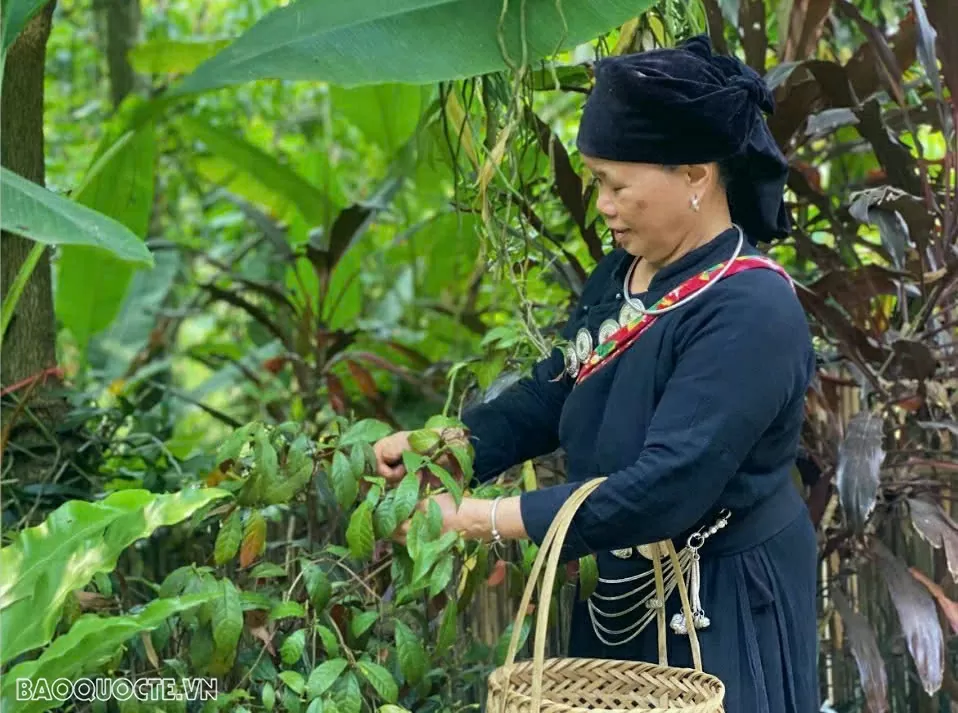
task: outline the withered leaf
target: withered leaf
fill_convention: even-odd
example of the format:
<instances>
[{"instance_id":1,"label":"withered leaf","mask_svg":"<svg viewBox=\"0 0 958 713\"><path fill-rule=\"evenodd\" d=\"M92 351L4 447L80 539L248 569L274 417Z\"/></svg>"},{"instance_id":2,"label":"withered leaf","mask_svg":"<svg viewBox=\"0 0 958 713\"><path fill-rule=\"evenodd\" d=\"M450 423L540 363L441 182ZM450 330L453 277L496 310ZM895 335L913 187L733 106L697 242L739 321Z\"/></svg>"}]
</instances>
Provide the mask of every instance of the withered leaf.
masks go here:
<instances>
[{"instance_id":1,"label":"withered leaf","mask_svg":"<svg viewBox=\"0 0 958 713\"><path fill-rule=\"evenodd\" d=\"M906 565L880 542L876 540L871 547L876 556L878 565L888 587L891 598L894 604L912 657L926 693L932 695L941 688L944 671L944 641L935 603L930 593L911 576Z\"/></svg>"},{"instance_id":2,"label":"withered leaf","mask_svg":"<svg viewBox=\"0 0 958 713\"><path fill-rule=\"evenodd\" d=\"M887 713L889 709L887 675L885 664L880 652L874 630L867 620L852 609L849 603L840 591L834 590L830 593L835 607L845 626L847 638L853 655L856 661L863 690L865 694L870 713Z\"/></svg>"},{"instance_id":3,"label":"withered leaf","mask_svg":"<svg viewBox=\"0 0 958 713\"><path fill-rule=\"evenodd\" d=\"M916 568L912 567L910 571L913 576L924 585L935 598L940 606L954 633L958 636L958 603L948 597L940 586L926 576Z\"/></svg>"},{"instance_id":4,"label":"withered leaf","mask_svg":"<svg viewBox=\"0 0 958 713\"><path fill-rule=\"evenodd\" d=\"M944 548L949 572L954 580L958 583L958 527L938 504L933 503L920 499L908 499L912 523L919 535L935 549Z\"/></svg>"},{"instance_id":5,"label":"withered leaf","mask_svg":"<svg viewBox=\"0 0 958 713\"><path fill-rule=\"evenodd\" d=\"M882 448L882 420L880 416L864 411L857 414L849 421L846 431L846 436L840 447L836 478L840 501L843 509L856 531L861 531L875 506L879 485L879 472L885 454Z\"/></svg>"}]
</instances>

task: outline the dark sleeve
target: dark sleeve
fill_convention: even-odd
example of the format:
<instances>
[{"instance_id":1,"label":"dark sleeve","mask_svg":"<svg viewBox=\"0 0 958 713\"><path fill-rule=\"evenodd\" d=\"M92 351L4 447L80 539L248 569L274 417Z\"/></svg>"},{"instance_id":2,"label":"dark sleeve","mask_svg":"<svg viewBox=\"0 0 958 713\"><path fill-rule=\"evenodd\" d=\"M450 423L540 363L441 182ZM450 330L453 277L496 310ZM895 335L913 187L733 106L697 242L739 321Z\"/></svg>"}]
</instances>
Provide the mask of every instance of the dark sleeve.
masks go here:
<instances>
[{"instance_id":1,"label":"dark sleeve","mask_svg":"<svg viewBox=\"0 0 958 713\"><path fill-rule=\"evenodd\" d=\"M762 434L795 399L803 399L813 364L807 319L787 282L774 272L761 269L730 277L682 318L674 336L675 367L652 418L642 452L635 464L613 473L591 495L576 515L566 540L565 559L576 558L588 553L673 538L694 526L715 506L721 493ZM521 511L526 531L540 545L555 515L581 480L522 494Z\"/></svg>"},{"instance_id":2,"label":"dark sleeve","mask_svg":"<svg viewBox=\"0 0 958 713\"><path fill-rule=\"evenodd\" d=\"M471 441L475 449L474 476L479 483L491 479L517 463L552 452L559 446L558 426L564 402L572 387L571 377L563 376L564 358L559 349L554 347L550 356L536 363L531 373L511 386L492 401L471 407L464 412L461 418L471 432ZM571 317L560 331L563 340L571 340L582 322L583 307L598 302L610 287L614 290L611 280L612 272L622 259L621 251L615 251L607 256L596 266L583 288L582 295Z\"/></svg>"}]
</instances>

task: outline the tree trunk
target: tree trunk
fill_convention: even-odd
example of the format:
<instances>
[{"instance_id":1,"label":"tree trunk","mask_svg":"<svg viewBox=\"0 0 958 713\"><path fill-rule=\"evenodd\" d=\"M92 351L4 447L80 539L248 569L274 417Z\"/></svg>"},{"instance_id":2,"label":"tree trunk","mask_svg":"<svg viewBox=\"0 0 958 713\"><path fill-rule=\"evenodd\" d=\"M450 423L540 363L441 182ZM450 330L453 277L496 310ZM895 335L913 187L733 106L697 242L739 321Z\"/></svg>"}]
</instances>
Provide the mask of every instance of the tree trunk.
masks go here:
<instances>
[{"instance_id":1,"label":"tree trunk","mask_svg":"<svg viewBox=\"0 0 958 713\"><path fill-rule=\"evenodd\" d=\"M43 120L45 51L51 28L54 1L32 18L8 51L4 71L0 112L0 162L5 168L41 185L45 185ZM3 357L0 366L0 384L8 387L56 365L56 332L49 251L45 251L23 292L4 338ZM0 295L5 296L34 243L15 235L3 233L1 237L3 258L0 264Z\"/></svg>"},{"instance_id":2,"label":"tree trunk","mask_svg":"<svg viewBox=\"0 0 958 713\"><path fill-rule=\"evenodd\" d=\"M106 52L109 68L111 95L114 108L118 107L122 101L136 87L137 77L128 59L128 52L135 46L139 30L140 16L139 0L106 0L107 43Z\"/></svg>"}]
</instances>

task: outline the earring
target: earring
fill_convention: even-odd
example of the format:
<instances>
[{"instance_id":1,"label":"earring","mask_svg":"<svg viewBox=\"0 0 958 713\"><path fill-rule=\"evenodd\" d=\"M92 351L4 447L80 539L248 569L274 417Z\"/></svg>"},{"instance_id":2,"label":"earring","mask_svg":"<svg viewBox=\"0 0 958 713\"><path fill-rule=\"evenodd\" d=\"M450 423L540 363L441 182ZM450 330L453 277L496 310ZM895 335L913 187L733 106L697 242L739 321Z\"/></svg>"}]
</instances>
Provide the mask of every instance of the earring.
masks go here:
<instances>
[{"instance_id":1,"label":"earring","mask_svg":"<svg viewBox=\"0 0 958 713\"><path fill-rule=\"evenodd\" d=\"M698 212L699 210L699 198L697 194L694 194L690 200L692 210Z\"/></svg>"}]
</instances>

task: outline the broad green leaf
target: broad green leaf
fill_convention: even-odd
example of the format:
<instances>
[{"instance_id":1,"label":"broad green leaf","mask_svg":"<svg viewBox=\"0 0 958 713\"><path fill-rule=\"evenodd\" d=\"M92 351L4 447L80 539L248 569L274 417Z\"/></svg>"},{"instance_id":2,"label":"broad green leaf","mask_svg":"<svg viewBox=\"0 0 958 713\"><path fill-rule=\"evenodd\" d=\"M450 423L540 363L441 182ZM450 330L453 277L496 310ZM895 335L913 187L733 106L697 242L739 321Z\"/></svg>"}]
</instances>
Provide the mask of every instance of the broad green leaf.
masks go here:
<instances>
[{"instance_id":1,"label":"broad green leaf","mask_svg":"<svg viewBox=\"0 0 958 713\"><path fill-rule=\"evenodd\" d=\"M306 713L325 713L324 703L322 698L314 698L310 703L307 709Z\"/></svg>"},{"instance_id":2,"label":"broad green leaf","mask_svg":"<svg viewBox=\"0 0 958 713\"><path fill-rule=\"evenodd\" d=\"M435 540L442 534L443 514L441 508L436 500L430 499L426 507L426 518L428 537L429 540Z\"/></svg>"},{"instance_id":3,"label":"broad green leaf","mask_svg":"<svg viewBox=\"0 0 958 713\"><path fill-rule=\"evenodd\" d=\"M402 453L403 464L408 474L416 474L426 463L428 459L421 455L410 450L407 450Z\"/></svg>"},{"instance_id":4,"label":"broad green leaf","mask_svg":"<svg viewBox=\"0 0 958 713\"><path fill-rule=\"evenodd\" d=\"M56 638L37 659L18 664L4 676L0 696L0 709L29 713L41 713L58 705L57 701L15 701L17 679L28 679L35 682L44 679L51 683L58 678L73 680L87 673L95 672L112 658L124 643L141 632L154 630L171 616L203 604L212 599L212 594L153 600L135 615L102 617L92 614L82 615L66 633Z\"/></svg>"},{"instance_id":5,"label":"broad green leaf","mask_svg":"<svg viewBox=\"0 0 958 713\"><path fill-rule=\"evenodd\" d=\"M451 554L446 554L436 564L431 575L430 582L430 596L434 597L444 590L451 580L454 568L454 560Z\"/></svg>"},{"instance_id":6,"label":"broad green leaf","mask_svg":"<svg viewBox=\"0 0 958 713\"><path fill-rule=\"evenodd\" d=\"M514 627L514 622L511 622L500 636L493 653L495 665L502 665L505 660ZM518 645L520 650L524 646L530 632L532 623L532 617L526 616L523 621L520 632L519 644ZM547 605L544 601L543 606Z\"/></svg>"},{"instance_id":7,"label":"broad green leaf","mask_svg":"<svg viewBox=\"0 0 958 713\"><path fill-rule=\"evenodd\" d=\"M293 665L299 661L305 649L305 635L306 633L304 629L298 629L290 634L283 642L280 652L283 663L289 666Z\"/></svg>"},{"instance_id":8,"label":"broad green leaf","mask_svg":"<svg viewBox=\"0 0 958 713\"><path fill-rule=\"evenodd\" d=\"M213 656L214 662L213 671L219 675L225 674L231 667L237 653L237 647L243 627L243 613L239 592L228 578L221 581L221 596L213 601L213 613L212 617L213 637L215 647Z\"/></svg>"},{"instance_id":9,"label":"broad green leaf","mask_svg":"<svg viewBox=\"0 0 958 713\"><path fill-rule=\"evenodd\" d=\"M395 633L398 657L402 674L408 682L414 685L419 682L426 672L428 664L427 656L421 642L414 632L401 621L396 620Z\"/></svg>"},{"instance_id":10,"label":"broad green leaf","mask_svg":"<svg viewBox=\"0 0 958 713\"><path fill-rule=\"evenodd\" d=\"M325 662L313 669L308 678L306 686L307 694L309 698L314 698L319 696L326 692L335 682L348 666L348 660L339 658Z\"/></svg>"},{"instance_id":11,"label":"broad green leaf","mask_svg":"<svg viewBox=\"0 0 958 713\"><path fill-rule=\"evenodd\" d=\"M434 429L420 429L409 434L409 443L414 452L422 455L426 455L440 443L440 436Z\"/></svg>"},{"instance_id":12,"label":"broad green leaf","mask_svg":"<svg viewBox=\"0 0 958 713\"><path fill-rule=\"evenodd\" d=\"M251 578L258 578L263 579L267 578L282 577L286 576L287 572L282 566L271 562L261 562L254 567L249 573Z\"/></svg>"},{"instance_id":13,"label":"broad green leaf","mask_svg":"<svg viewBox=\"0 0 958 713\"><path fill-rule=\"evenodd\" d=\"M329 475L337 501L341 508L346 509L352 505L358 494L358 482L352 471L352 467L346 455L341 451L335 451Z\"/></svg>"},{"instance_id":14,"label":"broad green leaf","mask_svg":"<svg viewBox=\"0 0 958 713\"><path fill-rule=\"evenodd\" d=\"M318 623L315 628L323 642L323 646L327 654L331 658L335 658L339 656L339 644L335 633L327 627Z\"/></svg>"},{"instance_id":15,"label":"broad green leaf","mask_svg":"<svg viewBox=\"0 0 958 713\"><path fill-rule=\"evenodd\" d=\"M409 710L398 705L387 704L379 707L378 709L378 713L411 713Z\"/></svg>"},{"instance_id":16,"label":"broad green leaf","mask_svg":"<svg viewBox=\"0 0 958 713\"><path fill-rule=\"evenodd\" d=\"M480 245L479 219L471 214L447 213L438 216L410 238L416 247L417 254L424 255L423 268L420 274L422 291L428 296L440 298L447 293L449 297L456 297L455 286L464 282L475 267ZM425 429L446 426L457 427L462 425L452 419L450 423L430 419L425 425ZM456 249L449 249L452 244Z\"/></svg>"},{"instance_id":17,"label":"broad green leaf","mask_svg":"<svg viewBox=\"0 0 958 713\"><path fill-rule=\"evenodd\" d=\"M230 435L219 447L216 454L217 463L221 464L228 460L235 460L240 456L243 449L249 442L255 433L263 428L262 424L256 423L249 423L233 431Z\"/></svg>"},{"instance_id":18,"label":"broad green leaf","mask_svg":"<svg viewBox=\"0 0 958 713\"><path fill-rule=\"evenodd\" d=\"M395 531L399 524L396 516L395 491L390 491L377 506L374 513L374 524L376 536L380 539L385 540L389 538Z\"/></svg>"},{"instance_id":19,"label":"broad green leaf","mask_svg":"<svg viewBox=\"0 0 958 713\"><path fill-rule=\"evenodd\" d=\"M293 671L283 671L279 673L280 680L282 680L284 684L298 695L302 694L306 689L306 685L304 677L300 673Z\"/></svg>"},{"instance_id":20,"label":"broad green leaf","mask_svg":"<svg viewBox=\"0 0 958 713\"><path fill-rule=\"evenodd\" d=\"M349 458L352 471L354 476L358 479L362 478L366 471L366 461L365 454L362 447L363 444L355 444L350 450Z\"/></svg>"},{"instance_id":21,"label":"broad green leaf","mask_svg":"<svg viewBox=\"0 0 958 713\"><path fill-rule=\"evenodd\" d=\"M367 611L359 614L351 619L350 624L350 630L354 638L359 638L369 630L375 623L380 615L377 611Z\"/></svg>"},{"instance_id":22,"label":"broad green leaf","mask_svg":"<svg viewBox=\"0 0 958 713\"><path fill-rule=\"evenodd\" d=\"M244 568L252 564L264 551L267 534L267 523L261 514L257 511L252 511L249 515L244 530L240 551L240 566Z\"/></svg>"},{"instance_id":23,"label":"broad green leaf","mask_svg":"<svg viewBox=\"0 0 958 713\"><path fill-rule=\"evenodd\" d=\"M259 185L260 189L280 198L286 205L295 207L310 226L320 226L325 224L320 191L289 166L282 163L276 158L248 141L229 127L215 127L196 117L183 115L177 123L185 134L202 142L212 154L228 164L228 174L210 179L222 182L232 174L241 174ZM241 195L257 203L262 203L262 196L258 191L256 195ZM284 213L279 217L289 217Z\"/></svg>"},{"instance_id":24,"label":"broad green leaf","mask_svg":"<svg viewBox=\"0 0 958 713\"><path fill-rule=\"evenodd\" d=\"M361 130L367 140L380 146L389 154L395 153L410 137L417 126L430 97L431 91L424 87L405 84L382 84L348 89L337 86L331 87L330 96L333 112Z\"/></svg>"},{"instance_id":25,"label":"broad green leaf","mask_svg":"<svg viewBox=\"0 0 958 713\"><path fill-rule=\"evenodd\" d=\"M262 700L264 707L267 711L272 711L275 706L275 690L269 682L266 682L263 687L262 694Z\"/></svg>"},{"instance_id":26,"label":"broad green leaf","mask_svg":"<svg viewBox=\"0 0 958 713\"><path fill-rule=\"evenodd\" d=\"M130 544L149 535L158 528L181 522L209 503L229 495L225 491L214 489L191 489L172 494L157 495L144 490L133 489L116 492L99 502L70 501L51 513L41 525L21 531L10 545L0 550L0 629L5 633L0 663L6 663L22 653L45 644L50 640L67 598L73 590L84 588L97 572L109 572L115 568L118 557Z\"/></svg>"},{"instance_id":27,"label":"broad green leaf","mask_svg":"<svg viewBox=\"0 0 958 713\"><path fill-rule=\"evenodd\" d=\"M332 593L332 588L327 575L321 567L313 563L308 563L304 568L303 573L307 592L309 596L312 607L318 612L322 612L325 608L329 601Z\"/></svg>"},{"instance_id":28,"label":"broad green leaf","mask_svg":"<svg viewBox=\"0 0 958 713\"><path fill-rule=\"evenodd\" d=\"M146 237L153 206L156 145L153 124L147 124L135 132L126 132L117 139L111 131L103 142L75 197L76 202L117 221L142 240ZM107 328L118 315L136 267L100 249L86 246L63 245L57 264L56 316L74 335L81 349L85 348L91 337Z\"/></svg>"},{"instance_id":29,"label":"broad green leaf","mask_svg":"<svg viewBox=\"0 0 958 713\"><path fill-rule=\"evenodd\" d=\"M80 245L102 249L131 264L152 267L153 258L143 241L122 224L111 218L52 192L0 166L0 202L3 206L0 216L0 229L49 245Z\"/></svg>"},{"instance_id":30,"label":"broad green leaf","mask_svg":"<svg viewBox=\"0 0 958 713\"><path fill-rule=\"evenodd\" d=\"M372 519L372 512L368 503L364 502L352 514L346 534L346 538L349 545L351 555L358 560L366 560L372 557L375 543L374 529Z\"/></svg>"},{"instance_id":31,"label":"broad green leaf","mask_svg":"<svg viewBox=\"0 0 958 713\"><path fill-rule=\"evenodd\" d=\"M522 3L508 3L508 11L502 21L502 39L509 56L504 58L500 46L500 18L504 5L498 0L358 0L349 4L299 1L271 12L235 42L203 65L171 90L174 95L188 94L265 78L322 81L349 87L390 82L425 84L497 72L519 63L524 56L531 62L586 42L640 14L654 3L650 0L568 0L557 5L553 0L528 0ZM526 32L524 49L520 27ZM524 22L520 22L520 11L525 11Z\"/></svg>"},{"instance_id":32,"label":"broad green leaf","mask_svg":"<svg viewBox=\"0 0 958 713\"><path fill-rule=\"evenodd\" d=\"M392 674L386 669L380 665L366 661L359 661L358 667L363 676L377 692L382 699L388 703L396 703L398 696L398 686Z\"/></svg>"},{"instance_id":33,"label":"broad green leaf","mask_svg":"<svg viewBox=\"0 0 958 713\"><path fill-rule=\"evenodd\" d=\"M419 501L419 496L420 484L418 476L414 473L409 473L403 479L395 491L395 515L397 523L403 523L412 515Z\"/></svg>"},{"instance_id":34,"label":"broad green leaf","mask_svg":"<svg viewBox=\"0 0 958 713\"><path fill-rule=\"evenodd\" d=\"M0 44L0 55L5 54L7 49L11 46L18 35L26 26L30 20L43 6L47 4L48 0L5 0L0 15L0 32L2 32L2 44Z\"/></svg>"},{"instance_id":35,"label":"broad green leaf","mask_svg":"<svg viewBox=\"0 0 958 713\"><path fill-rule=\"evenodd\" d=\"M455 478L446 470L434 462L430 462L428 465L429 470L438 477L442 484L453 497L458 508L461 504L463 493L463 488Z\"/></svg>"},{"instance_id":36,"label":"broad green leaf","mask_svg":"<svg viewBox=\"0 0 958 713\"><path fill-rule=\"evenodd\" d=\"M229 45L232 40L228 39L200 41L184 41L157 39L136 45L128 54L129 61L134 70L143 74L185 74L193 71L201 64Z\"/></svg>"},{"instance_id":37,"label":"broad green leaf","mask_svg":"<svg viewBox=\"0 0 958 713\"><path fill-rule=\"evenodd\" d=\"M352 671L348 671L340 679L331 691L331 695L338 710L342 713L361 713L363 701L359 682L356 676Z\"/></svg>"},{"instance_id":38,"label":"broad green leaf","mask_svg":"<svg viewBox=\"0 0 958 713\"><path fill-rule=\"evenodd\" d=\"M241 511L236 508L222 525L217 535L214 550L214 560L217 565L221 565L229 561L237 554L242 538L242 532Z\"/></svg>"},{"instance_id":39,"label":"broad green leaf","mask_svg":"<svg viewBox=\"0 0 958 713\"><path fill-rule=\"evenodd\" d=\"M452 646L456 639L458 627L458 608L455 600L450 600L445 609L443 614L437 635L435 654L438 657L442 657L448 649Z\"/></svg>"},{"instance_id":40,"label":"broad green leaf","mask_svg":"<svg viewBox=\"0 0 958 713\"><path fill-rule=\"evenodd\" d=\"M347 429L340 439L339 444L341 447L358 443L373 443L389 435L393 430L389 425L384 422L374 419L362 419Z\"/></svg>"},{"instance_id":41,"label":"broad green leaf","mask_svg":"<svg viewBox=\"0 0 958 713\"><path fill-rule=\"evenodd\" d=\"M270 619L275 621L287 618L303 618L305 615L305 610L302 604L291 600L277 603L270 612Z\"/></svg>"}]
</instances>

